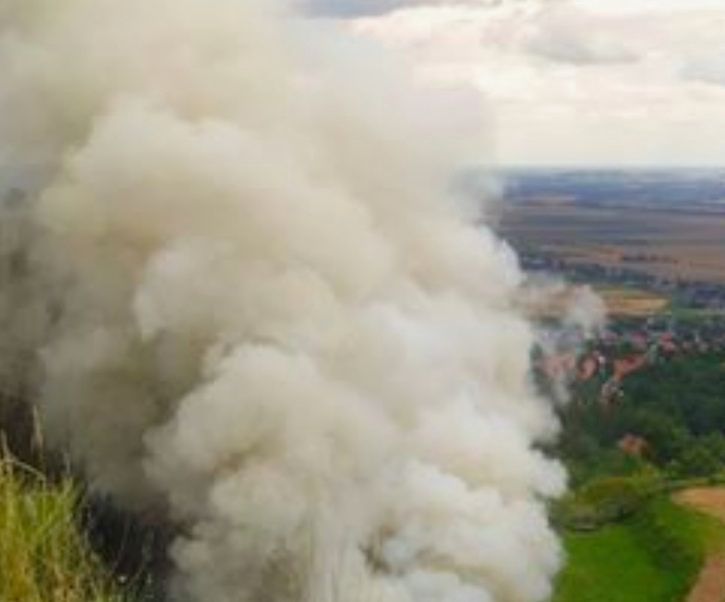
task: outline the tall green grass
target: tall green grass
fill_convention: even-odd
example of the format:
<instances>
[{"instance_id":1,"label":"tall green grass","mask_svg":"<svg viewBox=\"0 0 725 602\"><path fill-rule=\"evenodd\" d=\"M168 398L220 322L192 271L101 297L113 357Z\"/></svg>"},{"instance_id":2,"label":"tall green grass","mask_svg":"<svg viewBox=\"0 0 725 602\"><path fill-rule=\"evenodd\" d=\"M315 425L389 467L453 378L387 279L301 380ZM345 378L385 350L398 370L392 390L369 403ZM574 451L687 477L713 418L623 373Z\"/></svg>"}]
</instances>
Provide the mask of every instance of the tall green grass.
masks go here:
<instances>
[{"instance_id":1,"label":"tall green grass","mask_svg":"<svg viewBox=\"0 0 725 602\"><path fill-rule=\"evenodd\" d=\"M81 492L69 478L51 484L42 475L10 458L8 453L3 451L0 455L0 602L126 602L110 575L93 554L74 520L81 501Z\"/></svg>"}]
</instances>

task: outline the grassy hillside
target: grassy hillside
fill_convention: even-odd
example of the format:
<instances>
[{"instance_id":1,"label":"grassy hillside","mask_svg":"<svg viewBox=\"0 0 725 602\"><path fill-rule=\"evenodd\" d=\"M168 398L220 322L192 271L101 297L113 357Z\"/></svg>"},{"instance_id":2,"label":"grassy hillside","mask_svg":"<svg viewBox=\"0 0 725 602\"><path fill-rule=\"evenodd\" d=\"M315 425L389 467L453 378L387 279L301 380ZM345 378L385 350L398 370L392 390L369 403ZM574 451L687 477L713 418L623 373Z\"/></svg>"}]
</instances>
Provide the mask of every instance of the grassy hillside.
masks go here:
<instances>
[{"instance_id":1,"label":"grassy hillside","mask_svg":"<svg viewBox=\"0 0 725 602\"><path fill-rule=\"evenodd\" d=\"M74 517L79 503L79 491L69 479L52 486L42 477L12 461L3 452L0 456L0 599L4 602L122 602L126 599L116 590L109 575L95 558L77 527Z\"/></svg>"},{"instance_id":2,"label":"grassy hillside","mask_svg":"<svg viewBox=\"0 0 725 602\"><path fill-rule=\"evenodd\" d=\"M653 559L641 545L627 525L620 524L605 527L593 533L577 533L567 535L565 543L568 557L568 565L560 579L555 602L635 602L668 600L667 593L672 586L668 577L656 564Z\"/></svg>"},{"instance_id":3,"label":"grassy hillside","mask_svg":"<svg viewBox=\"0 0 725 602\"><path fill-rule=\"evenodd\" d=\"M693 583L702 564L707 549L725 540L725 534L715 521L696 512L677 506L664 497L658 497L636 514L621 522L610 524L591 532L569 532L564 536L569 563L560 577L554 602L681 602Z\"/></svg>"}]
</instances>

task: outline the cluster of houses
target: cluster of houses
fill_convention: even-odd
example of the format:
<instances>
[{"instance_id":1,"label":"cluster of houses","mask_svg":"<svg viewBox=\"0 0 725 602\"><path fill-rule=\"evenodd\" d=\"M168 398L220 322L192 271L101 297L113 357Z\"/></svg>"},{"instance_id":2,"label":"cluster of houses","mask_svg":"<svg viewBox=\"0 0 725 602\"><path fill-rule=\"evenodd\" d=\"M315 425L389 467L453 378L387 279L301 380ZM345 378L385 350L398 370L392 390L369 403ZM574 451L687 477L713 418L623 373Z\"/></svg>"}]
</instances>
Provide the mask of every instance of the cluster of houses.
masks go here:
<instances>
[{"instance_id":1,"label":"cluster of houses","mask_svg":"<svg viewBox=\"0 0 725 602\"><path fill-rule=\"evenodd\" d=\"M622 396L622 386L628 377L654 364L680 356L716 353L725 353L725 317L714 317L694 322L679 322L673 318L630 319L617 322L607 328L591 341L569 339L564 347L572 351L543 354L537 362L537 367L550 381L564 381L578 385L592 384L598 388L596 392L599 402L606 407L614 406Z\"/></svg>"}]
</instances>

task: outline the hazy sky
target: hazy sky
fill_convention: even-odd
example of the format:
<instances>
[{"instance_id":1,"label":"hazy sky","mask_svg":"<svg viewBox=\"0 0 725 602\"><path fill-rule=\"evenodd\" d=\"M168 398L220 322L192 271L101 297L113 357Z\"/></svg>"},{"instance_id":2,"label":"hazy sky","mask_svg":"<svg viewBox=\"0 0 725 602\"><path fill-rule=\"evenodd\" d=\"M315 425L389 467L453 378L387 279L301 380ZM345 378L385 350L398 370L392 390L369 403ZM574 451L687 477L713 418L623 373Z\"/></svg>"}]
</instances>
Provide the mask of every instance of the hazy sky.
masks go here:
<instances>
[{"instance_id":1,"label":"hazy sky","mask_svg":"<svg viewBox=\"0 0 725 602\"><path fill-rule=\"evenodd\" d=\"M341 18L346 28L385 43L409 58L421 78L430 83L476 91L465 96L472 102L487 104L493 124L495 153L501 163L541 164L725 164L725 0L309 0L315 12Z\"/></svg>"}]
</instances>

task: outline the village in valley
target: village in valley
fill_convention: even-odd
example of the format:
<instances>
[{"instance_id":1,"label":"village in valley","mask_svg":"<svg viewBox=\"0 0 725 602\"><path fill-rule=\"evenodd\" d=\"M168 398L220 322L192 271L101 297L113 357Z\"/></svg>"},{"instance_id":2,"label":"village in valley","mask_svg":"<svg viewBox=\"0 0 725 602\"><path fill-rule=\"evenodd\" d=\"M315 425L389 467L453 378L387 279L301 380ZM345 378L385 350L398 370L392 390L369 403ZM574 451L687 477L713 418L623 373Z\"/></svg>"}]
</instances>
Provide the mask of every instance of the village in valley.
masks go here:
<instances>
[{"instance_id":1,"label":"village in valley","mask_svg":"<svg viewBox=\"0 0 725 602\"><path fill-rule=\"evenodd\" d=\"M601 385L598 389L598 400L604 407L616 404L627 378L649 367L688 357L725 353L725 316L712 317L700 321L682 320L669 316L658 317L613 319L592 339L579 341L581 352L573 352L547 356L539 365L549 378L560 378L566 373L579 387L595 383Z\"/></svg>"},{"instance_id":2,"label":"village in valley","mask_svg":"<svg viewBox=\"0 0 725 602\"><path fill-rule=\"evenodd\" d=\"M608 432L609 444L625 456L640 459L656 456L658 452L644 429L620 416L620 406L629 405L628 412L637 401L630 392L632 382L645 382L653 390L667 386L654 376L672 366L690 366L694 361L716 366L720 373L725 365L725 286L718 283L678 281L673 283L628 270L609 269L599 270L594 266L579 265L569 266L565 262L526 256L523 265L531 273L542 272L563 277L573 287L592 287L606 305L607 317L602 326L591 333L575 328L559 328L557 319L547 316L545 321L550 329L544 328L544 345L535 359L535 367L543 383L565 383L568 397L564 414L588 413L598 415L606 428L608 422L618 432L614 440ZM584 430L583 422L562 422Z\"/></svg>"},{"instance_id":3,"label":"village in valley","mask_svg":"<svg viewBox=\"0 0 725 602\"><path fill-rule=\"evenodd\" d=\"M576 486L615 476L655 469L667 479L699 478L725 471L725 437L720 429L725 422L725 270L725 172L657 172L622 171L606 173L540 171L515 173L509 181L499 229L518 253L522 267L532 281L566 283L557 298L536 308L542 335L534 357L535 377L543 392L556 400L563 429L557 452L565 462ZM606 310L606 319L594 329L579 329L562 320L577 290L591 290Z\"/></svg>"},{"instance_id":4,"label":"village in valley","mask_svg":"<svg viewBox=\"0 0 725 602\"><path fill-rule=\"evenodd\" d=\"M615 405L622 392L622 387L628 377L648 367L680 358L712 354L725 353L725 284L678 280L674 282L636 271L602 267L592 264L569 264L564 260L532 255L523 257L523 267L530 273L540 272L558 274L574 285L594 286L606 304L608 317L604 326L590 336L577 331L555 334L561 339L557 345L569 351L544 355L538 365L548 378L569 380L582 386L596 382L600 384L598 400L604 406Z\"/></svg>"}]
</instances>

